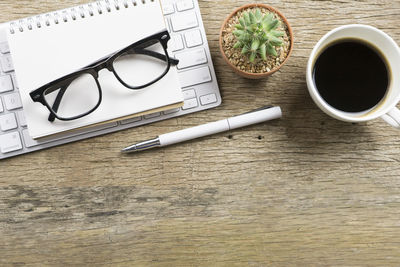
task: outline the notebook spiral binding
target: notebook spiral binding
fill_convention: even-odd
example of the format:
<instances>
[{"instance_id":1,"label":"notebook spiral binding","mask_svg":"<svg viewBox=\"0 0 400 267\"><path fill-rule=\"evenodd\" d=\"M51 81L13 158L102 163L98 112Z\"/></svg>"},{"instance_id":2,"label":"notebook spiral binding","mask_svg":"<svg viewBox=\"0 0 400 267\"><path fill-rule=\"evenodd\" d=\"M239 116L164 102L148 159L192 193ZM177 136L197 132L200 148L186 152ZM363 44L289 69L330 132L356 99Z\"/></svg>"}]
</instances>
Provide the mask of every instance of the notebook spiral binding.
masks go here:
<instances>
[{"instance_id":1,"label":"notebook spiral binding","mask_svg":"<svg viewBox=\"0 0 400 267\"><path fill-rule=\"evenodd\" d=\"M59 24L62 23L66 23L71 20L76 20L79 18L83 19L88 16L101 15L107 12L117 11L123 8L128 8L146 4L148 2L153 2L156 0L100 0L95 2L75 7L62 10L39 15L34 17L27 18L16 21L10 22L9 27L9 31L11 34L15 34L18 32L23 32L27 30L32 30Z\"/></svg>"}]
</instances>

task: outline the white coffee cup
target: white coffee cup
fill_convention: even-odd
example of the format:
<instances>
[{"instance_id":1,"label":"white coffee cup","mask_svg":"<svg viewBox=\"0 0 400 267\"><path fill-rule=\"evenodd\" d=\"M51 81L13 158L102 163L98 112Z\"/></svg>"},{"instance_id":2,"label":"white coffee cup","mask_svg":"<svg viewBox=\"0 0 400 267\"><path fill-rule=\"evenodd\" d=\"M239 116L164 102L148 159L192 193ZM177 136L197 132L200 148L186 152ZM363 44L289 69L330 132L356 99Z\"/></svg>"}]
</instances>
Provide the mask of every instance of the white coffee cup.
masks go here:
<instances>
[{"instance_id":1,"label":"white coffee cup","mask_svg":"<svg viewBox=\"0 0 400 267\"><path fill-rule=\"evenodd\" d=\"M396 106L400 99L400 48L392 38L382 31L369 25L352 24L339 27L329 32L319 40L312 51L308 61L306 77L309 92L312 98L319 108L326 113L334 118L345 121L352 122L357 122L368 121L379 117L394 127L400 129L400 111ZM388 67L392 73L386 93L385 97L375 106L363 112L348 112L342 111L331 106L322 98L317 89L313 77L313 71L314 65L318 57L325 48L330 44L342 38L354 38L363 40L377 47L387 61Z\"/></svg>"}]
</instances>

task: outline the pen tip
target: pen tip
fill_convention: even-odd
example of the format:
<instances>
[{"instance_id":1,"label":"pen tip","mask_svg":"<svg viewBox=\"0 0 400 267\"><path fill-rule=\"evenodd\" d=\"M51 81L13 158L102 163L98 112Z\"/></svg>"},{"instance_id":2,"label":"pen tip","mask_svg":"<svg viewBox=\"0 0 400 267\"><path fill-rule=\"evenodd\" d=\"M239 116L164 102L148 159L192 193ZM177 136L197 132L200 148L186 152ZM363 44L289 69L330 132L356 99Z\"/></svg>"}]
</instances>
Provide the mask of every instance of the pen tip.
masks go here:
<instances>
[{"instance_id":1,"label":"pen tip","mask_svg":"<svg viewBox=\"0 0 400 267\"><path fill-rule=\"evenodd\" d=\"M132 146L130 146L125 148L121 150L121 153L128 154L126 153L130 153L136 151L136 146L134 145Z\"/></svg>"},{"instance_id":2,"label":"pen tip","mask_svg":"<svg viewBox=\"0 0 400 267\"><path fill-rule=\"evenodd\" d=\"M123 149L122 148L121 153L124 153L125 154L130 152L128 148L129 147Z\"/></svg>"}]
</instances>

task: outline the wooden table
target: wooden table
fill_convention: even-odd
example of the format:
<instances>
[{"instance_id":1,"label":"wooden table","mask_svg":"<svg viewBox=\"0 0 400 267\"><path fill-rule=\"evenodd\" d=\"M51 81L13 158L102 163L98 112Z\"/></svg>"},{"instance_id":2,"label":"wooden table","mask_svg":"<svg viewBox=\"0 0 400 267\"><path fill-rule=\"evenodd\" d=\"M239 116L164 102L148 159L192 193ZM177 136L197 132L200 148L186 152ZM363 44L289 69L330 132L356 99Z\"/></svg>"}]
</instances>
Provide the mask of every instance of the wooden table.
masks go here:
<instances>
[{"instance_id":1,"label":"wooden table","mask_svg":"<svg viewBox=\"0 0 400 267\"><path fill-rule=\"evenodd\" d=\"M291 23L295 36L295 49L288 63L277 73L265 80L253 81L240 78L227 68L218 50L218 31L223 20L231 10L248 1L199 0L224 103L215 109L1 161L0 190L0 265L44 265L199 266L287 266L340 265L355 266L398 265L400 258L400 133L380 120L355 125L334 120L320 111L312 101L306 89L305 76L306 62L313 46L324 33L337 26L353 23L370 24L385 31L400 43L400 1L342 1L272 0L268 2L282 11ZM269 103L280 105L284 113L282 119L166 148L123 157L118 151L127 144L163 133L220 119L253 109ZM0 4L0 21L7 21L86 2L82 0L50 1L46 0L24 1L2 0Z\"/></svg>"}]
</instances>

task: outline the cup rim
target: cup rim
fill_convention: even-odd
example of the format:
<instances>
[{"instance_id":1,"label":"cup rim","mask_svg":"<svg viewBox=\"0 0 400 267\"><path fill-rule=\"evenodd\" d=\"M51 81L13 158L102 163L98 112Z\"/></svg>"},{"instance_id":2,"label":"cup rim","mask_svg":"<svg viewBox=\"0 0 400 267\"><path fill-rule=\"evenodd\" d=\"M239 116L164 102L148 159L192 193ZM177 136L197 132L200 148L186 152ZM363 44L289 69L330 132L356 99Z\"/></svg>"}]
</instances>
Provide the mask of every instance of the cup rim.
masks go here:
<instances>
[{"instance_id":1,"label":"cup rim","mask_svg":"<svg viewBox=\"0 0 400 267\"><path fill-rule=\"evenodd\" d=\"M371 120L380 117L385 114L389 112L400 100L400 91L396 97L394 103L385 107L375 109L373 106L370 111L363 112L363 116L356 117L353 115L357 113L345 112L335 108L330 105L322 98L317 89L313 81L312 74L312 69L315 62L316 57L322 44L333 34L339 31L350 28L361 28L370 30L375 32L379 34L392 44L397 51L400 56L400 50L396 42L387 34L381 30L372 26L368 25L360 24L348 24L333 29L326 33L315 45L309 57L307 65L307 87L310 95L319 108L329 115L337 119L345 121L354 122L359 122ZM345 115L348 113L349 115Z\"/></svg>"}]
</instances>

